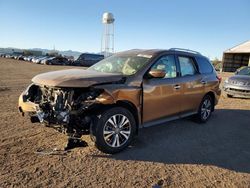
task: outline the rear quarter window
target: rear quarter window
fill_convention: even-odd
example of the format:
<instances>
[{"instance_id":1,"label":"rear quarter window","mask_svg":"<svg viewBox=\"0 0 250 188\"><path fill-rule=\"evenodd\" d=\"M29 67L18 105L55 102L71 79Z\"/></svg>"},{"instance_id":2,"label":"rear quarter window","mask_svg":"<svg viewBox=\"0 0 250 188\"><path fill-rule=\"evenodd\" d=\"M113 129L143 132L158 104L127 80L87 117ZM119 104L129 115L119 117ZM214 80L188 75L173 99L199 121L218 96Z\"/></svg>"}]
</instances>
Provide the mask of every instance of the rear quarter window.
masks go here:
<instances>
[{"instance_id":1,"label":"rear quarter window","mask_svg":"<svg viewBox=\"0 0 250 188\"><path fill-rule=\"evenodd\" d=\"M196 57L197 65L198 63L199 72L203 74L212 73L214 69L209 60L203 57Z\"/></svg>"}]
</instances>

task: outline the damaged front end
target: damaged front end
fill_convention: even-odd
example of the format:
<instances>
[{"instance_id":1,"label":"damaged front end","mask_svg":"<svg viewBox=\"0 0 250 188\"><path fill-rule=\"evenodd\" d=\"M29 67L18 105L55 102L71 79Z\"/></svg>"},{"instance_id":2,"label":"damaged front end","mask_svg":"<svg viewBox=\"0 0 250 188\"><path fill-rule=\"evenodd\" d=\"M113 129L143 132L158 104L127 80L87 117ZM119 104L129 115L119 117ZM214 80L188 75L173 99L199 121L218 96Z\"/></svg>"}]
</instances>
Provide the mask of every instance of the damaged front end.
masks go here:
<instances>
[{"instance_id":1,"label":"damaged front end","mask_svg":"<svg viewBox=\"0 0 250 188\"><path fill-rule=\"evenodd\" d=\"M63 88L44 86L40 86L33 84L27 88L26 92L23 92L19 99L19 110L23 113L27 111L31 119L31 122L40 122L45 124L46 126L54 128L60 132L68 134L69 136L78 137L89 132L92 119L92 116L94 116L95 109L98 108L98 101L97 97L105 91L102 89L89 87L87 88Z\"/></svg>"}]
</instances>

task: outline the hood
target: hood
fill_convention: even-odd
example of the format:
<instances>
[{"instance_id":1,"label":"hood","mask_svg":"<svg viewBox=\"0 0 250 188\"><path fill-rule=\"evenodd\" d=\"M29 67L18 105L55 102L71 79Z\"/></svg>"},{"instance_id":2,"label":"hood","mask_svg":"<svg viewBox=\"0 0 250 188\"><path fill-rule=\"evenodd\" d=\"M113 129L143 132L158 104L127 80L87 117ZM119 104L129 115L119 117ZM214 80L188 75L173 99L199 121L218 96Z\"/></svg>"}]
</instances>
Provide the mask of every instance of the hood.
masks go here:
<instances>
[{"instance_id":1,"label":"hood","mask_svg":"<svg viewBox=\"0 0 250 188\"><path fill-rule=\"evenodd\" d=\"M79 69L71 69L67 70L64 70L56 71L40 74L36 76L32 79L32 82L38 85L43 85L55 87L88 87L95 84L100 84L109 82L113 82L121 80L123 76L119 74L109 73L105 73L87 70Z\"/></svg>"},{"instance_id":2,"label":"hood","mask_svg":"<svg viewBox=\"0 0 250 188\"><path fill-rule=\"evenodd\" d=\"M229 81L234 81L245 82L243 83L247 82L250 82L250 76L244 75L233 75L235 76L231 76L229 79Z\"/></svg>"}]
</instances>

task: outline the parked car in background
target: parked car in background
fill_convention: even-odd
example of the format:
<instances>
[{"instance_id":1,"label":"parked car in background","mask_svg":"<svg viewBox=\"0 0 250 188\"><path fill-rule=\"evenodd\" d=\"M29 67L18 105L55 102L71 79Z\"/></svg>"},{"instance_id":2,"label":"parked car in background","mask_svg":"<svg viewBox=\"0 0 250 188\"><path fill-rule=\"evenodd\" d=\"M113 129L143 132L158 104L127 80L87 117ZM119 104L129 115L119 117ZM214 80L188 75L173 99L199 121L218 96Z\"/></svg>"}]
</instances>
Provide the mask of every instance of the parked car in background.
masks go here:
<instances>
[{"instance_id":1,"label":"parked car in background","mask_svg":"<svg viewBox=\"0 0 250 188\"><path fill-rule=\"evenodd\" d=\"M24 56L23 55L19 55L17 58L17 60L24 60Z\"/></svg>"},{"instance_id":2,"label":"parked car in background","mask_svg":"<svg viewBox=\"0 0 250 188\"><path fill-rule=\"evenodd\" d=\"M83 66L88 67L93 65L103 59L104 59L104 55L96 54L82 53L84 54L81 54L78 58L73 64L73 65L78 66Z\"/></svg>"},{"instance_id":3,"label":"parked car in background","mask_svg":"<svg viewBox=\"0 0 250 188\"><path fill-rule=\"evenodd\" d=\"M206 57L197 52L183 49L156 50L132 50L118 53L103 60L97 63L86 70L80 69L73 69L50 72L37 75L32 80L33 83L19 96L19 109L22 114L30 115L31 122L38 122L45 123L46 126L52 127L70 136L69 143L75 138L79 138L72 141L80 140L83 134L90 133L92 139L100 150L107 153L116 153L126 148L141 128L192 115L195 115L197 121L203 123L209 119L220 96L221 92L219 85L221 80L217 75L215 69Z\"/></svg>"},{"instance_id":4,"label":"parked car in background","mask_svg":"<svg viewBox=\"0 0 250 188\"><path fill-rule=\"evenodd\" d=\"M24 61L27 61L28 56L24 56Z\"/></svg>"},{"instance_id":5,"label":"parked car in background","mask_svg":"<svg viewBox=\"0 0 250 188\"><path fill-rule=\"evenodd\" d=\"M31 56L25 56L24 59L26 61L31 61L29 60L33 57Z\"/></svg>"},{"instance_id":6,"label":"parked car in background","mask_svg":"<svg viewBox=\"0 0 250 188\"><path fill-rule=\"evenodd\" d=\"M14 57L11 53L10 55L9 53L8 58L13 59L14 59Z\"/></svg>"},{"instance_id":7,"label":"parked car in background","mask_svg":"<svg viewBox=\"0 0 250 188\"><path fill-rule=\"evenodd\" d=\"M43 65L47 64L47 61L51 60L56 57L47 56L46 58L41 61L41 64L45 64Z\"/></svg>"},{"instance_id":8,"label":"parked car in background","mask_svg":"<svg viewBox=\"0 0 250 188\"><path fill-rule=\"evenodd\" d=\"M46 56L42 56L37 58L36 58L34 62L37 64L41 64L41 62L42 60L48 58Z\"/></svg>"},{"instance_id":9,"label":"parked car in background","mask_svg":"<svg viewBox=\"0 0 250 188\"><path fill-rule=\"evenodd\" d=\"M35 57L33 56L29 56L26 58L26 62L27 61L31 62L33 60L31 59Z\"/></svg>"},{"instance_id":10,"label":"parked car in background","mask_svg":"<svg viewBox=\"0 0 250 188\"><path fill-rule=\"evenodd\" d=\"M11 55L10 54L6 54L5 57L6 58L10 58Z\"/></svg>"},{"instance_id":11,"label":"parked car in background","mask_svg":"<svg viewBox=\"0 0 250 188\"><path fill-rule=\"evenodd\" d=\"M235 73L235 75L230 77L226 80L225 81L223 88L226 93L228 97L237 97L246 98L250 98L250 66L246 66L248 67L242 67L238 69Z\"/></svg>"},{"instance_id":12,"label":"parked car in background","mask_svg":"<svg viewBox=\"0 0 250 188\"><path fill-rule=\"evenodd\" d=\"M70 65L70 62L67 58L63 57L54 57L50 59L49 59L44 63L47 65Z\"/></svg>"},{"instance_id":13,"label":"parked car in background","mask_svg":"<svg viewBox=\"0 0 250 188\"><path fill-rule=\"evenodd\" d=\"M36 63L36 60L42 57L43 56L35 56L30 60L34 63Z\"/></svg>"}]
</instances>

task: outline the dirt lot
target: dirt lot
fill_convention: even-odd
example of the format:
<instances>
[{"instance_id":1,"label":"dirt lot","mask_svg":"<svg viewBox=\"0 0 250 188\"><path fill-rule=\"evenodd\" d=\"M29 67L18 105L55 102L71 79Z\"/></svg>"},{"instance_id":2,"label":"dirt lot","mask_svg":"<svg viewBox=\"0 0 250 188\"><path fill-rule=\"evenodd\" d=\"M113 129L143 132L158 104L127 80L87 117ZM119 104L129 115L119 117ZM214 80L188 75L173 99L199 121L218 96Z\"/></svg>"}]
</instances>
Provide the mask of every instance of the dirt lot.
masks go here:
<instances>
[{"instance_id":1,"label":"dirt lot","mask_svg":"<svg viewBox=\"0 0 250 188\"><path fill-rule=\"evenodd\" d=\"M195 123L189 119L178 120L164 125L142 129L139 135L130 148L121 153L114 155L106 155L98 151L93 145L88 137L84 137L89 146L75 149L65 155L43 155L35 153L39 149L63 148L67 138L61 134L37 124L32 124L17 112L17 98L30 82L31 78L36 74L52 70L65 69L70 67L36 65L21 61L0 58L0 187L153 187L157 187L157 184L163 184L163 187L250 187L250 100L240 99L230 99L222 96L219 104L209 122L202 125ZM222 74L223 78L230 74Z\"/></svg>"}]
</instances>

